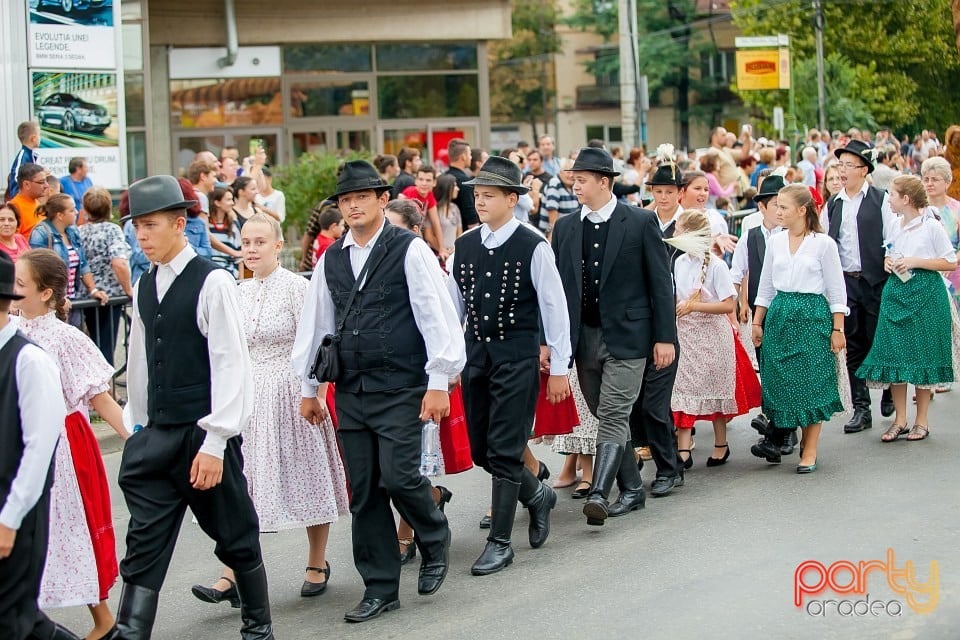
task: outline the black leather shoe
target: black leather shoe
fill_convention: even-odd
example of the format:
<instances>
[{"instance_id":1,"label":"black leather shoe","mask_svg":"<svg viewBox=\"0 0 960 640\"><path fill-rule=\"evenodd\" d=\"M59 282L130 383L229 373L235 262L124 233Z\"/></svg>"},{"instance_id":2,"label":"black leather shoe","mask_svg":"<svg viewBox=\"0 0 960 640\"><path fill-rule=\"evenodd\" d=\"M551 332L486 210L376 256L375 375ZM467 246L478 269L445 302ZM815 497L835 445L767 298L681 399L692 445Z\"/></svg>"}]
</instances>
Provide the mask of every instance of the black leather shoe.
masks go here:
<instances>
[{"instance_id":1,"label":"black leather shoe","mask_svg":"<svg viewBox=\"0 0 960 640\"><path fill-rule=\"evenodd\" d=\"M766 461L773 464L777 464L781 463L781 457L780 446L770 440L765 438L756 444L752 446L750 450L753 455L757 457L766 459Z\"/></svg>"},{"instance_id":2,"label":"black leather shoe","mask_svg":"<svg viewBox=\"0 0 960 640\"><path fill-rule=\"evenodd\" d=\"M400 561L402 567L407 564L416 557L416 545L413 539L411 538L398 541L406 549L400 555Z\"/></svg>"},{"instance_id":3,"label":"black leather shoe","mask_svg":"<svg viewBox=\"0 0 960 640\"><path fill-rule=\"evenodd\" d=\"M852 418L844 427L844 433L848 434L857 433L872 428L872 416L868 408L856 407Z\"/></svg>"},{"instance_id":4,"label":"black leather shoe","mask_svg":"<svg viewBox=\"0 0 960 640\"><path fill-rule=\"evenodd\" d=\"M243 572L235 571L236 587L241 603L241 627L240 632L241 640L274 640L268 590L267 577L262 563L254 568Z\"/></svg>"},{"instance_id":5,"label":"black leather shoe","mask_svg":"<svg viewBox=\"0 0 960 640\"><path fill-rule=\"evenodd\" d=\"M325 578L324 582L320 583L315 583L304 580L300 593L301 597L311 597L320 595L326 591L328 584L331 571L329 563L325 561L325 567L321 569L322 568L306 566L306 571L312 571L323 574Z\"/></svg>"},{"instance_id":6,"label":"black leather shoe","mask_svg":"<svg viewBox=\"0 0 960 640\"><path fill-rule=\"evenodd\" d=\"M769 421L767 417L763 414L759 414L753 418L750 423L751 427L755 429L760 435L766 435L767 433Z\"/></svg>"},{"instance_id":7,"label":"black leather shoe","mask_svg":"<svg viewBox=\"0 0 960 640\"><path fill-rule=\"evenodd\" d=\"M727 463L730 456L730 450L728 444L722 445L715 445L715 448L719 448L721 447L725 449L724 457L720 458L708 457L706 464L707 467L714 467L721 466Z\"/></svg>"},{"instance_id":8,"label":"black leather shoe","mask_svg":"<svg viewBox=\"0 0 960 640\"><path fill-rule=\"evenodd\" d=\"M626 447L623 451L620 468L616 478L619 491L618 500L609 506L608 517L617 517L625 515L633 511L645 508L646 493L643 487L643 482L639 472L634 463L634 454L632 448Z\"/></svg>"},{"instance_id":9,"label":"black leather shoe","mask_svg":"<svg viewBox=\"0 0 960 640\"><path fill-rule=\"evenodd\" d=\"M520 484L497 477L492 477L492 497L491 501L492 523L484 550L472 566L471 571L472 575L479 576L489 575L498 572L511 564L514 558L514 552L511 545L511 538L516 512L516 505L519 498Z\"/></svg>"},{"instance_id":10,"label":"black leather shoe","mask_svg":"<svg viewBox=\"0 0 960 640\"><path fill-rule=\"evenodd\" d=\"M439 557L428 560L425 557L421 562L418 581L418 593L421 595L431 595L438 591L444 580L447 574L449 566L449 554L452 537L449 527L448 528L446 538Z\"/></svg>"},{"instance_id":11,"label":"black leather shoe","mask_svg":"<svg viewBox=\"0 0 960 640\"><path fill-rule=\"evenodd\" d=\"M892 416L895 410L890 389L884 389L881 397L880 408L881 415L884 417L888 417Z\"/></svg>"},{"instance_id":12,"label":"black leather shoe","mask_svg":"<svg viewBox=\"0 0 960 640\"><path fill-rule=\"evenodd\" d=\"M520 503L527 508L529 514L528 539L531 547L536 549L542 546L546 541L550 531L550 512L556 506L557 500L556 492L524 468L521 476L520 489L518 497Z\"/></svg>"},{"instance_id":13,"label":"black leather shoe","mask_svg":"<svg viewBox=\"0 0 960 640\"><path fill-rule=\"evenodd\" d=\"M445 487L437 484L436 488L440 493L440 498L437 504L438 509L442 512L444 512L445 505L451 501L453 496L451 491Z\"/></svg>"},{"instance_id":14,"label":"black leather shoe","mask_svg":"<svg viewBox=\"0 0 960 640\"><path fill-rule=\"evenodd\" d=\"M678 476L657 476L652 484L650 494L655 497L664 497L671 493L674 488L682 486L683 482L682 478Z\"/></svg>"},{"instance_id":15,"label":"black leather shoe","mask_svg":"<svg viewBox=\"0 0 960 640\"><path fill-rule=\"evenodd\" d=\"M230 583L230 587L227 590L221 591L214 588L202 585L194 585L191 589L192 594L199 600L210 603L218 603L226 601L230 603L231 607L239 609L241 605L234 581L224 576L220 578Z\"/></svg>"},{"instance_id":16,"label":"black leather shoe","mask_svg":"<svg viewBox=\"0 0 960 640\"><path fill-rule=\"evenodd\" d=\"M539 462L538 474L536 474L536 478L541 481L549 479L550 475L550 472L548 468L543 462Z\"/></svg>"},{"instance_id":17,"label":"black leather shoe","mask_svg":"<svg viewBox=\"0 0 960 640\"><path fill-rule=\"evenodd\" d=\"M620 469L624 449L622 445L610 442L604 442L597 445L593 477L594 484L582 510L587 519L587 524L593 526L602 526L609 514L609 506L608 497Z\"/></svg>"},{"instance_id":18,"label":"black leather shoe","mask_svg":"<svg viewBox=\"0 0 960 640\"><path fill-rule=\"evenodd\" d=\"M491 515L484 515L481 519L479 526L480 529L482 530L491 528Z\"/></svg>"},{"instance_id":19,"label":"black leather shoe","mask_svg":"<svg viewBox=\"0 0 960 640\"><path fill-rule=\"evenodd\" d=\"M781 448L781 455L784 456L792 455L798 442L797 431L794 429L787 435Z\"/></svg>"},{"instance_id":20,"label":"black leather shoe","mask_svg":"<svg viewBox=\"0 0 960 640\"><path fill-rule=\"evenodd\" d=\"M344 615L344 621L357 623L367 621L375 618L386 612L394 610L400 607L400 603L398 599L390 600L386 600L375 598L364 598L358 605Z\"/></svg>"},{"instance_id":21,"label":"black leather shoe","mask_svg":"<svg viewBox=\"0 0 960 640\"><path fill-rule=\"evenodd\" d=\"M621 492L616 502L612 504L608 510L608 517L617 517L625 515L632 511L645 508L646 493L642 487L638 490L626 491Z\"/></svg>"}]
</instances>

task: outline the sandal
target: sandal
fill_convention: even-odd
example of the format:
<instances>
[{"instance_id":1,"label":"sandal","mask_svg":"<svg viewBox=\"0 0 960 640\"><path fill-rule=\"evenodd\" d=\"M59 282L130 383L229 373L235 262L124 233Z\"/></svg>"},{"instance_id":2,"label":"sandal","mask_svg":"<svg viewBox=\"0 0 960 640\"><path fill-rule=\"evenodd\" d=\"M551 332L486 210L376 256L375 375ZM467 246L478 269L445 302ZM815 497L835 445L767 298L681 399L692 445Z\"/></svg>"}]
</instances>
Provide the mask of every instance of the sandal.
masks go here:
<instances>
[{"instance_id":1,"label":"sandal","mask_svg":"<svg viewBox=\"0 0 960 640\"><path fill-rule=\"evenodd\" d=\"M908 434L911 430L905 425L900 425L894 424L885 432L881 436L881 441L887 443L896 441L901 435Z\"/></svg>"},{"instance_id":2,"label":"sandal","mask_svg":"<svg viewBox=\"0 0 960 640\"><path fill-rule=\"evenodd\" d=\"M571 493L571 498L576 499L582 499L586 498L589 494L592 488L592 484L590 481L582 480L578 483L578 487ZM581 486L586 484L586 487Z\"/></svg>"},{"instance_id":3,"label":"sandal","mask_svg":"<svg viewBox=\"0 0 960 640\"><path fill-rule=\"evenodd\" d=\"M400 559L401 567L415 558L417 549L413 538L403 538L398 540L398 544L406 549L400 554Z\"/></svg>"},{"instance_id":4,"label":"sandal","mask_svg":"<svg viewBox=\"0 0 960 640\"><path fill-rule=\"evenodd\" d=\"M923 425L915 424L909 432L906 438L909 441L919 441L925 439L929 436L929 428Z\"/></svg>"}]
</instances>

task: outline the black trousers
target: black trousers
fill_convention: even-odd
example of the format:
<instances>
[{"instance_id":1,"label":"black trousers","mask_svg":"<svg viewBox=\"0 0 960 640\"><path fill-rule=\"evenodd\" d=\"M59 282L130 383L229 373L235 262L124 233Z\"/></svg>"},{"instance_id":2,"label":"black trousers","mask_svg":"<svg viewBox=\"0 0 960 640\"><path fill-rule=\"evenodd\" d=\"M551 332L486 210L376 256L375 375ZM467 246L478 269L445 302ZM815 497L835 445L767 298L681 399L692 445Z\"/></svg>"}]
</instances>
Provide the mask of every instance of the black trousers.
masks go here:
<instances>
[{"instance_id":1,"label":"black trousers","mask_svg":"<svg viewBox=\"0 0 960 640\"><path fill-rule=\"evenodd\" d=\"M865 359L872 345L877 325L882 292L885 282L872 285L862 277L856 278L845 274L845 278L850 314L845 318L844 325L847 343L847 367L851 382L855 405L869 408L869 394L862 379L856 377L855 373Z\"/></svg>"},{"instance_id":2,"label":"black trousers","mask_svg":"<svg viewBox=\"0 0 960 640\"><path fill-rule=\"evenodd\" d=\"M189 479L190 469L207 433L195 424L172 426L148 426L130 437L124 447L119 475L119 484L131 516L126 539L127 550L119 568L123 582L159 591L165 577L186 509L189 505L203 531L216 542L214 553L222 563L238 572L250 571L262 563L258 519L249 495L243 469L240 436L229 439L224 453L222 483L203 492L192 488Z\"/></svg>"},{"instance_id":3,"label":"black trousers","mask_svg":"<svg viewBox=\"0 0 960 640\"><path fill-rule=\"evenodd\" d=\"M493 364L488 360L484 362L468 362L461 376L466 420L474 463L493 476L519 483L523 469L523 453L533 425L540 382L538 357L518 361Z\"/></svg>"},{"instance_id":4,"label":"black trousers","mask_svg":"<svg viewBox=\"0 0 960 640\"><path fill-rule=\"evenodd\" d=\"M13 548L9 556L0 561L0 639L21 640L34 637L35 632L41 632L50 622L38 608L37 603L47 550L49 519L49 486L47 486L36 505L26 514L17 532Z\"/></svg>"},{"instance_id":5,"label":"black trousers","mask_svg":"<svg viewBox=\"0 0 960 640\"><path fill-rule=\"evenodd\" d=\"M391 391L350 393L336 389L336 403L339 425L338 434L351 492L352 536L355 565L365 584L365 598L394 599L398 597L401 569L395 522L390 505L391 497L399 513L414 528L418 545L425 560L438 557L446 540L448 529L446 518L435 505L429 480L419 473L422 425L419 415L425 387Z\"/></svg>"},{"instance_id":6,"label":"black trousers","mask_svg":"<svg viewBox=\"0 0 960 640\"><path fill-rule=\"evenodd\" d=\"M679 475L681 470L674 433L674 425L671 406L672 395L679 361L679 345L675 344L675 360L669 367L657 370L652 358L648 360L639 397L632 410L630 417L631 437L635 446L649 446L653 460L657 469L657 476L673 477Z\"/></svg>"}]
</instances>

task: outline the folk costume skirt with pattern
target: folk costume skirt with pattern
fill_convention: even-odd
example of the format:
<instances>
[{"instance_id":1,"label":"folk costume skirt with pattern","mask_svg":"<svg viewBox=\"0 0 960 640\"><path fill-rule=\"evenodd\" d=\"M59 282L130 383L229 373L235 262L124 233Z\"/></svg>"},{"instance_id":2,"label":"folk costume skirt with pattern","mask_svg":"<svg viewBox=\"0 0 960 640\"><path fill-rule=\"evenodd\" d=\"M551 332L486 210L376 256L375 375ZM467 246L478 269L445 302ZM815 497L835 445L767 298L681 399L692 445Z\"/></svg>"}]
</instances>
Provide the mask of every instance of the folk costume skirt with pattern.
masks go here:
<instances>
[{"instance_id":1,"label":"folk costume skirt with pattern","mask_svg":"<svg viewBox=\"0 0 960 640\"><path fill-rule=\"evenodd\" d=\"M883 289L877 329L872 347L856 374L866 380L869 386L876 388L893 383L909 383L921 388L929 388L954 381L954 364L952 344L952 303L943 279L938 272L916 269L912 278L903 283L898 277L890 277Z\"/></svg>"},{"instance_id":2,"label":"folk costume skirt with pattern","mask_svg":"<svg viewBox=\"0 0 960 640\"><path fill-rule=\"evenodd\" d=\"M736 336L732 325L725 315L692 313L677 319L677 326L680 355L671 403L676 428L689 429L699 420L711 421L715 419L729 420L761 405L760 385L749 357Z\"/></svg>"},{"instance_id":3,"label":"folk costume skirt with pattern","mask_svg":"<svg viewBox=\"0 0 960 640\"><path fill-rule=\"evenodd\" d=\"M765 316L762 348L759 354L761 377L763 381L763 407L765 415L779 428L792 429L827 421L833 414L845 411L838 385L838 359L831 349L832 315L826 298L820 294L789 292L777 292Z\"/></svg>"}]
</instances>

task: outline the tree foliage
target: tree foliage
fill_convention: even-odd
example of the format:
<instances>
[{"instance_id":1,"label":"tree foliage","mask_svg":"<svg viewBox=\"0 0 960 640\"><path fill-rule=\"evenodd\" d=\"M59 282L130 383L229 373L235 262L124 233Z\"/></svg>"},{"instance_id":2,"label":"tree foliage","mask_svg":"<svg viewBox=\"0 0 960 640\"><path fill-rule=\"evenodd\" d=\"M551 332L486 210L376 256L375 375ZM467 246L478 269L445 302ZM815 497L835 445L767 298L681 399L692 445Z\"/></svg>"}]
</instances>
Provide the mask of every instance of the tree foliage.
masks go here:
<instances>
[{"instance_id":1,"label":"tree foliage","mask_svg":"<svg viewBox=\"0 0 960 640\"><path fill-rule=\"evenodd\" d=\"M843 99L852 107L863 108L861 125L867 126L871 118L879 125L912 132L926 127L942 131L950 124L960 120L960 105L954 85L960 68L949 4L941 0L873 0L866 2L847 0L823 0L825 62L825 82L828 92L828 126L839 129L845 114L830 100ZM736 0L732 4L734 22L746 36L790 34L799 125L816 123L815 36L812 5L809 0ZM745 103L769 114L773 105L787 106L786 93L747 91L740 94ZM813 118L801 105L810 94L814 97Z\"/></svg>"},{"instance_id":2,"label":"tree foliage","mask_svg":"<svg viewBox=\"0 0 960 640\"><path fill-rule=\"evenodd\" d=\"M347 160L371 160L368 153L351 152L346 156L308 152L300 155L294 163L276 168L274 186L285 193L286 205L286 217L284 223L285 227L293 227L303 232L313 209L336 191L337 173L340 165Z\"/></svg>"},{"instance_id":3,"label":"tree foliage","mask_svg":"<svg viewBox=\"0 0 960 640\"><path fill-rule=\"evenodd\" d=\"M561 42L556 30L559 13L555 0L511 0L513 39L493 42L489 47L491 116L497 121L523 121L530 122L536 135L538 119L542 121L545 127L550 115L550 109L555 91L553 87L553 54L561 51Z\"/></svg>"}]
</instances>

